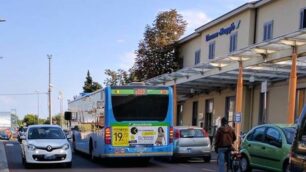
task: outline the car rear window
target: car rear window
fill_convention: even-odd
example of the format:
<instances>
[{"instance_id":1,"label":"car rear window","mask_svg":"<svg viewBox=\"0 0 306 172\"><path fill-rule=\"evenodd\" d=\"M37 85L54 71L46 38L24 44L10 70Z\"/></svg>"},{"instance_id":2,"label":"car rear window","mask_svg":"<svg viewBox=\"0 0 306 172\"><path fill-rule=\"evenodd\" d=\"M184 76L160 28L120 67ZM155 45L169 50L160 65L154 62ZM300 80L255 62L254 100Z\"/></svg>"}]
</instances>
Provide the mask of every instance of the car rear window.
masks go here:
<instances>
[{"instance_id":1,"label":"car rear window","mask_svg":"<svg viewBox=\"0 0 306 172\"><path fill-rule=\"evenodd\" d=\"M184 129L180 130L180 137L183 138L200 138L204 137L204 134L201 129Z\"/></svg>"},{"instance_id":2,"label":"car rear window","mask_svg":"<svg viewBox=\"0 0 306 172\"><path fill-rule=\"evenodd\" d=\"M281 129L283 130L286 137L287 142L288 144L292 144L295 136L296 130L296 128L292 127L289 127Z\"/></svg>"}]
</instances>

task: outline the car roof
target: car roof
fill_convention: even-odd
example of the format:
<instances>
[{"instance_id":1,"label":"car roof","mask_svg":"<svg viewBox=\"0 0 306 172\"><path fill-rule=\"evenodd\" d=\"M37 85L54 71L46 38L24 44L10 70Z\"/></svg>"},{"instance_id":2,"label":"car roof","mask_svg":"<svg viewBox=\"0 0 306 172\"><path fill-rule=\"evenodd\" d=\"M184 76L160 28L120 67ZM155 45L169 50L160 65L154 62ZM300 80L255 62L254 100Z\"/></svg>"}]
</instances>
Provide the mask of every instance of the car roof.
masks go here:
<instances>
[{"instance_id":1,"label":"car roof","mask_svg":"<svg viewBox=\"0 0 306 172\"><path fill-rule=\"evenodd\" d=\"M271 123L267 124L263 124L256 126L256 128L262 126L272 126L282 128L287 128L291 127L296 128L296 124L282 124L278 123L274 124Z\"/></svg>"},{"instance_id":2,"label":"car roof","mask_svg":"<svg viewBox=\"0 0 306 172\"><path fill-rule=\"evenodd\" d=\"M42 124L38 125L31 125L27 127L29 128L33 128L36 127L34 128L39 127L51 127L62 128L60 126L56 125Z\"/></svg>"},{"instance_id":3,"label":"car roof","mask_svg":"<svg viewBox=\"0 0 306 172\"><path fill-rule=\"evenodd\" d=\"M184 129L203 129L201 127L195 126L174 126L174 129L181 129L179 130Z\"/></svg>"}]
</instances>

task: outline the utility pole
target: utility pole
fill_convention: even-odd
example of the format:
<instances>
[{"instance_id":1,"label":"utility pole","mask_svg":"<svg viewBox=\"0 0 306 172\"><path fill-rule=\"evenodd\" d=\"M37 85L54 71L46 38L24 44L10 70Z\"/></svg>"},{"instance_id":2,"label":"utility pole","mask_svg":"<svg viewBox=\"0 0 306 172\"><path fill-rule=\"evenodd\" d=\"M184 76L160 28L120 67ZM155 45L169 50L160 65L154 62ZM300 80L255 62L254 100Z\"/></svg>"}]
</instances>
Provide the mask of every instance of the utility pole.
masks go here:
<instances>
[{"instance_id":1,"label":"utility pole","mask_svg":"<svg viewBox=\"0 0 306 172\"><path fill-rule=\"evenodd\" d=\"M63 127L64 125L63 124L64 120L63 115L64 117L63 110L63 92L61 91L59 91L59 97L58 97L60 101L60 126Z\"/></svg>"},{"instance_id":2,"label":"utility pole","mask_svg":"<svg viewBox=\"0 0 306 172\"><path fill-rule=\"evenodd\" d=\"M35 90L35 91L37 94L37 124L39 124L39 110L40 112L39 107L39 94L40 94L38 90Z\"/></svg>"},{"instance_id":3,"label":"utility pole","mask_svg":"<svg viewBox=\"0 0 306 172\"><path fill-rule=\"evenodd\" d=\"M48 94L48 103L49 115L50 125L52 124L52 120L51 109L51 63L52 55L48 54L47 55L47 56L49 60L49 79Z\"/></svg>"}]
</instances>

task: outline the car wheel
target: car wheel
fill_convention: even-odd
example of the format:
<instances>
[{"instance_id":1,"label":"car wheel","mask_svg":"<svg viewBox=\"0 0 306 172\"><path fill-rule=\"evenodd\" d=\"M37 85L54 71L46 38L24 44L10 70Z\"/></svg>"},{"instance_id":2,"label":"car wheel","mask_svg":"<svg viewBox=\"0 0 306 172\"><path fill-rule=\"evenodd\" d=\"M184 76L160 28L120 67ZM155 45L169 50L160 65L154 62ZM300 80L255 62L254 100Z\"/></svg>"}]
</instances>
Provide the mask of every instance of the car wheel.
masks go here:
<instances>
[{"instance_id":1,"label":"car wheel","mask_svg":"<svg viewBox=\"0 0 306 172\"><path fill-rule=\"evenodd\" d=\"M285 161L284 165L283 166L283 172L290 172L290 167L288 161L289 160Z\"/></svg>"},{"instance_id":2,"label":"car wheel","mask_svg":"<svg viewBox=\"0 0 306 172\"><path fill-rule=\"evenodd\" d=\"M67 168L71 168L72 166L72 162L69 162L65 164L66 169Z\"/></svg>"},{"instance_id":3,"label":"car wheel","mask_svg":"<svg viewBox=\"0 0 306 172\"><path fill-rule=\"evenodd\" d=\"M211 156L206 156L208 157L203 157L204 162L209 163L211 159Z\"/></svg>"},{"instance_id":4,"label":"car wheel","mask_svg":"<svg viewBox=\"0 0 306 172\"><path fill-rule=\"evenodd\" d=\"M250 172L251 170L251 169L248 158L244 155L242 155L240 162L241 167L241 171L244 172Z\"/></svg>"}]
</instances>

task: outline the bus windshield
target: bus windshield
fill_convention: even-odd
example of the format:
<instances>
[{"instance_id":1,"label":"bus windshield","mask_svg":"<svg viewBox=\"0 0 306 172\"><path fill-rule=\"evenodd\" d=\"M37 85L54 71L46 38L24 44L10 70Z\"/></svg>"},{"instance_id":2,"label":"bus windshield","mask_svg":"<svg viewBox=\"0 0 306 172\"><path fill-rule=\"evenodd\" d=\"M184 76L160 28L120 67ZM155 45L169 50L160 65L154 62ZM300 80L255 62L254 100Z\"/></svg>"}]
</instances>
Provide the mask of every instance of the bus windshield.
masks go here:
<instances>
[{"instance_id":1,"label":"bus windshield","mask_svg":"<svg viewBox=\"0 0 306 172\"><path fill-rule=\"evenodd\" d=\"M114 117L118 121L161 121L165 120L166 116L167 116L169 97L168 95L112 95L112 104Z\"/></svg>"}]
</instances>

